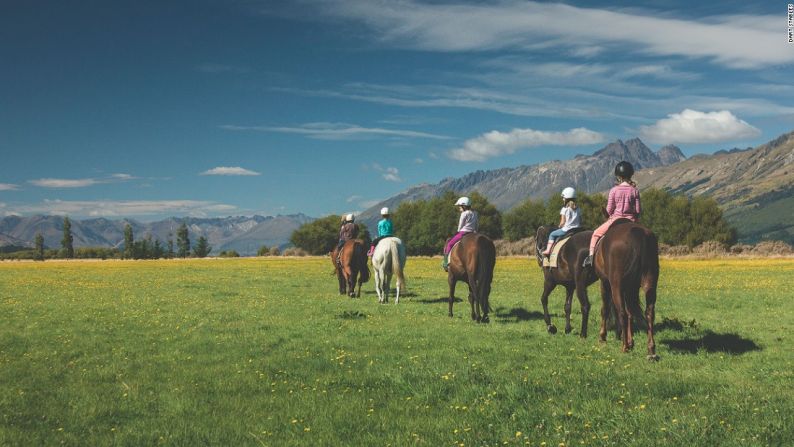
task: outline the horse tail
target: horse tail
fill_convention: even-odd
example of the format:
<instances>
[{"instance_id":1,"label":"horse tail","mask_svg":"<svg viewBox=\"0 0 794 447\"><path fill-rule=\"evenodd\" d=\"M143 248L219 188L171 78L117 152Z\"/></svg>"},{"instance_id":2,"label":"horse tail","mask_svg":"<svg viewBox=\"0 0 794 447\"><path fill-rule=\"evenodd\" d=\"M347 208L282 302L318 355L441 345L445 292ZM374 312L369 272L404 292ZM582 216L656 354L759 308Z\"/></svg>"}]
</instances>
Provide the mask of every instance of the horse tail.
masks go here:
<instances>
[{"instance_id":1,"label":"horse tail","mask_svg":"<svg viewBox=\"0 0 794 447\"><path fill-rule=\"evenodd\" d=\"M496 259L495 247L492 241L485 237L480 237L478 243L479 247L478 254L478 268L475 276L476 280L478 297L482 306L484 311L489 312L491 311L489 299L493 277L493 272Z\"/></svg>"},{"instance_id":2,"label":"horse tail","mask_svg":"<svg viewBox=\"0 0 794 447\"><path fill-rule=\"evenodd\" d=\"M397 281L398 287L401 286L405 289L406 283L403 271L403 267L405 260L404 253L401 257L401 245L394 238L390 242L391 245L390 248L392 260L391 259L393 273L395 274Z\"/></svg>"},{"instance_id":3,"label":"horse tail","mask_svg":"<svg viewBox=\"0 0 794 447\"><path fill-rule=\"evenodd\" d=\"M645 287L649 287L656 288L659 274L659 254L658 241L657 236L650 230L646 233L645 242L643 247L643 251L640 257L641 265L641 284Z\"/></svg>"},{"instance_id":4,"label":"horse tail","mask_svg":"<svg viewBox=\"0 0 794 447\"><path fill-rule=\"evenodd\" d=\"M370 277L370 273L368 265L367 258L366 250L363 243L357 242L354 248L354 255L357 260L360 277L360 283L365 283L369 281Z\"/></svg>"},{"instance_id":5,"label":"horse tail","mask_svg":"<svg viewBox=\"0 0 794 447\"><path fill-rule=\"evenodd\" d=\"M623 298L629 315L645 322L644 312L640 304L638 289L648 266L646 259L648 255L649 245L651 243L656 246L656 237L653 235L653 242L649 241L649 231L642 227L634 227L630 229L629 237L634 243L635 249L631 251L631 258L627 265L629 266L623 278L634 280L629 282L632 288L632 292ZM658 256L656 261L658 264Z\"/></svg>"}]
</instances>

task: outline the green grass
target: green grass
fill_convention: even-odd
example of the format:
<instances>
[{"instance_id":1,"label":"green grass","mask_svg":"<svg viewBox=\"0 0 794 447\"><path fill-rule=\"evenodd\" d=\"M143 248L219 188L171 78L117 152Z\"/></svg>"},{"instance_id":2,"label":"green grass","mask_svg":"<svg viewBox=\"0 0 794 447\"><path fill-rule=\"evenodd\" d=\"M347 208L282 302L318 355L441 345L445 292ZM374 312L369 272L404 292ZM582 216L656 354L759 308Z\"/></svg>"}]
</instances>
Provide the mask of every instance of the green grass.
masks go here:
<instances>
[{"instance_id":1,"label":"green grass","mask_svg":"<svg viewBox=\"0 0 794 447\"><path fill-rule=\"evenodd\" d=\"M645 334L638 334L636 351L623 355L612 331L606 344L597 343L599 299L596 286L591 287L590 339L578 338L579 305L574 303L573 334L547 335L540 311L541 274L536 264L526 259L498 259L493 291L491 325L471 323L467 301L455 303L455 318L446 317L446 279L437 259L410 258L406 269L412 300L379 306L371 282L357 301L337 295L327 259L259 259L181 261L0 263L0 445L267 445L342 445L391 446L513 445L554 446L600 445L675 446L790 445L794 436L794 352L793 348L794 260L663 261L657 311L659 363L645 360ZM550 304L555 324L562 329L563 291L553 293ZM465 299L462 283L457 295Z\"/></svg>"}]
</instances>

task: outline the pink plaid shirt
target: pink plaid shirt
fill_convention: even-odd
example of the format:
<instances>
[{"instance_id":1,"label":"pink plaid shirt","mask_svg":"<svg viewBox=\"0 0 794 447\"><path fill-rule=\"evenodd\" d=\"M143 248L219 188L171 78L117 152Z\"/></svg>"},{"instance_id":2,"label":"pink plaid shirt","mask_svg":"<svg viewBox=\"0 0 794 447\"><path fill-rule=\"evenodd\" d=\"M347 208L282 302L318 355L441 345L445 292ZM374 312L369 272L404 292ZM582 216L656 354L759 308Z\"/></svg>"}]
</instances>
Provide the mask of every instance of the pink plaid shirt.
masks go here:
<instances>
[{"instance_id":1,"label":"pink plaid shirt","mask_svg":"<svg viewBox=\"0 0 794 447\"><path fill-rule=\"evenodd\" d=\"M610 190L606 209L611 218L626 218L636 222L641 212L639 192L637 188L625 182L623 182Z\"/></svg>"}]
</instances>

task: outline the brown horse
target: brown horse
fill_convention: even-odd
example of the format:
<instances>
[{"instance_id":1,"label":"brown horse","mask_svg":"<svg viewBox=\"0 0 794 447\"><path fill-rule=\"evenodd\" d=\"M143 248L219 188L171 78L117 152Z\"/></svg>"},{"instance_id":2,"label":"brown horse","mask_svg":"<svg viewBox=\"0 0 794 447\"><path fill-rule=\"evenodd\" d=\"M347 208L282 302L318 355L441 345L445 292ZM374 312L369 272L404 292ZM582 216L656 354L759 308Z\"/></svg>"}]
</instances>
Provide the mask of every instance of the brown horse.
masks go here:
<instances>
[{"instance_id":1,"label":"brown horse","mask_svg":"<svg viewBox=\"0 0 794 447\"><path fill-rule=\"evenodd\" d=\"M496 258L496 252L493 242L487 236L477 233L469 233L463 237L459 243L455 245L449 255L448 275L449 289L449 317L453 316L453 309L455 287L457 281L466 281L469 288L469 300L472 310L471 316L472 320L483 323L489 323L489 297L491 289L491 285Z\"/></svg>"},{"instance_id":2,"label":"brown horse","mask_svg":"<svg viewBox=\"0 0 794 447\"><path fill-rule=\"evenodd\" d=\"M558 255L556 268L543 267L543 259L542 250L545 248L549 233L555 228L541 225L536 232L536 255L539 266L542 268L544 276L544 287L541 299L547 331L551 334L555 334L558 330L551 322L548 307L548 297L559 284L566 288L565 314L566 322L565 331L566 335L572 331L570 320L573 294L574 290L581 305L582 317L580 337L587 337L588 322L590 307L587 291L587 287L595 281L595 277L582 267L583 260L588 255L590 239L593 231L581 231L571 235L567 243L563 246Z\"/></svg>"},{"instance_id":3,"label":"brown horse","mask_svg":"<svg viewBox=\"0 0 794 447\"><path fill-rule=\"evenodd\" d=\"M607 332L606 323L610 309L610 298L616 314L618 326L622 335L622 351L627 352L634 347L632 318L644 319L639 300L639 288L644 290L646 305L644 318L647 324L648 346L648 360L658 360L655 350L654 331L655 307L659 271L658 242L654 233L643 225L627 221L616 221L599 242L594 255L594 270L601 283L602 306L600 336L601 341L605 341Z\"/></svg>"},{"instance_id":4,"label":"brown horse","mask_svg":"<svg viewBox=\"0 0 794 447\"><path fill-rule=\"evenodd\" d=\"M351 298L356 297L360 297L361 284L369 280L370 274L367 262L366 248L364 242L358 238L354 240L349 240L343 245L340 256L336 248L331 252L331 258L339 284L339 294L348 294ZM358 292L354 289L358 282Z\"/></svg>"}]
</instances>

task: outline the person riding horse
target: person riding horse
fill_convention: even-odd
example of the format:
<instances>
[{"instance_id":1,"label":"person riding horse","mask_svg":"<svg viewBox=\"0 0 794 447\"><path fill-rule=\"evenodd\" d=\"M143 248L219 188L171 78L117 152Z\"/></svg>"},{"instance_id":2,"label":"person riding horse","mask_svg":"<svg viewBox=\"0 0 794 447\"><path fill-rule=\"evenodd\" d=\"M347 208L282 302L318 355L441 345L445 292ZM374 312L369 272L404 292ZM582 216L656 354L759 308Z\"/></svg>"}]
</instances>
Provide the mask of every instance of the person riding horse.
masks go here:
<instances>
[{"instance_id":1,"label":"person riding horse","mask_svg":"<svg viewBox=\"0 0 794 447\"><path fill-rule=\"evenodd\" d=\"M354 223L355 217L352 213L344 216L342 220L342 225L339 232L339 239L337 247L335 252L340 252L342 248L348 240L352 240L357 238L359 230L357 225Z\"/></svg>"},{"instance_id":2,"label":"person riding horse","mask_svg":"<svg viewBox=\"0 0 794 447\"><path fill-rule=\"evenodd\" d=\"M606 209L609 219L595 230L591 239L589 253L588 257L584 261L583 266L586 267L592 266L595 249L598 242L618 219L627 219L633 222L637 222L641 212L640 199L640 194L635 182L630 179L634 173L634 169L630 162L622 161L615 166L614 174L617 180L617 184L610 190Z\"/></svg>"},{"instance_id":3,"label":"person riding horse","mask_svg":"<svg viewBox=\"0 0 794 447\"><path fill-rule=\"evenodd\" d=\"M575 228L579 228L581 223L581 213L576 204L576 193L574 188L570 187L566 187L561 194L564 204L560 212L561 219L560 220L559 229L554 230L549 234L546 249L542 254L548 257L550 254L555 241L559 238L563 236L569 231Z\"/></svg>"},{"instance_id":4,"label":"person riding horse","mask_svg":"<svg viewBox=\"0 0 794 447\"><path fill-rule=\"evenodd\" d=\"M461 240L466 234L478 232L478 214L471 209L471 202L470 197L459 197L455 204L458 208L461 215L459 221L457 233L447 242L444 251L444 257L442 263L442 268L446 271L448 270L449 254L455 244Z\"/></svg>"},{"instance_id":5,"label":"person riding horse","mask_svg":"<svg viewBox=\"0 0 794 447\"><path fill-rule=\"evenodd\" d=\"M392 237L394 233L393 223L390 217L390 212L388 207L384 207L380 211L382 218L378 223L377 228L377 237L372 241L368 256L372 256L379 242L383 239L387 237Z\"/></svg>"}]
</instances>

